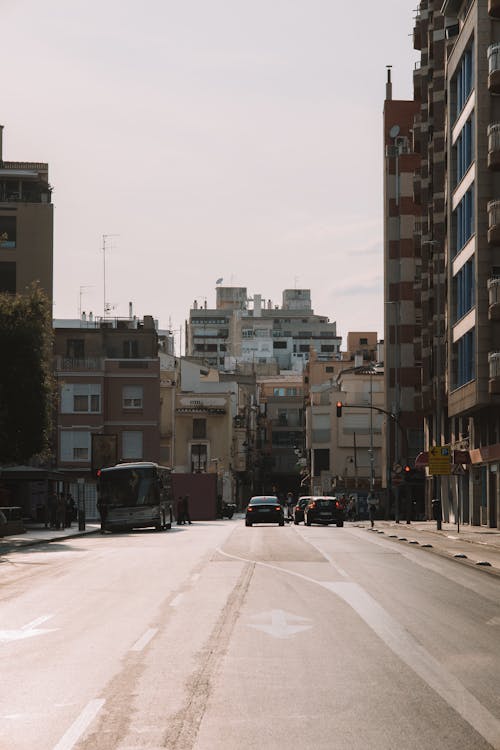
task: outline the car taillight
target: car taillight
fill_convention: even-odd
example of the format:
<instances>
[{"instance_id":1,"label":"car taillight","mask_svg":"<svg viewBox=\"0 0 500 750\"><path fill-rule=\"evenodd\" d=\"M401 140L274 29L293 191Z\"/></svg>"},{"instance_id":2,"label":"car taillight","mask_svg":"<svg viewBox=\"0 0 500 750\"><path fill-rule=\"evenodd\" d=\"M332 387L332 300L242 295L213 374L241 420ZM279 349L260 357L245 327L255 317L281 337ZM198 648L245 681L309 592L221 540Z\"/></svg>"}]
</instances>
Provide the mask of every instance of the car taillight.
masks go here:
<instances>
[{"instance_id":1,"label":"car taillight","mask_svg":"<svg viewBox=\"0 0 500 750\"><path fill-rule=\"evenodd\" d=\"M253 509L252 507L248 506L247 509L247 511L252 511Z\"/></svg>"},{"instance_id":2,"label":"car taillight","mask_svg":"<svg viewBox=\"0 0 500 750\"><path fill-rule=\"evenodd\" d=\"M275 510L279 510L277 511L281 510L281 506L280 505L276 505L278 506L275 506Z\"/></svg>"},{"instance_id":3,"label":"car taillight","mask_svg":"<svg viewBox=\"0 0 500 750\"><path fill-rule=\"evenodd\" d=\"M316 506L316 502L311 502L313 503L310 503L308 507L311 508L315 508Z\"/></svg>"},{"instance_id":4,"label":"car taillight","mask_svg":"<svg viewBox=\"0 0 500 750\"><path fill-rule=\"evenodd\" d=\"M337 501L335 504L335 505L337 509L341 507L339 502Z\"/></svg>"}]
</instances>

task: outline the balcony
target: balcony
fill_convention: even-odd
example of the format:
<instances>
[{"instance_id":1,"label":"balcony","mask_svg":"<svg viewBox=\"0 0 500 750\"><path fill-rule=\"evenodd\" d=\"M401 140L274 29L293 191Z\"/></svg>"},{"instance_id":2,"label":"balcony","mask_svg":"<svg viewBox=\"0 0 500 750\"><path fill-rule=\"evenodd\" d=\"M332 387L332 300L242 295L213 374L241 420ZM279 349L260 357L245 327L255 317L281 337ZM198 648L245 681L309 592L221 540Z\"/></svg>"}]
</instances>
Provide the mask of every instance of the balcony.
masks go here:
<instances>
[{"instance_id":1,"label":"balcony","mask_svg":"<svg viewBox=\"0 0 500 750\"><path fill-rule=\"evenodd\" d=\"M487 203L488 220L488 242L492 245L500 245L500 200L494 200Z\"/></svg>"},{"instance_id":2,"label":"balcony","mask_svg":"<svg viewBox=\"0 0 500 750\"><path fill-rule=\"evenodd\" d=\"M420 15L418 15L415 20L415 25L413 31L413 48L416 50L421 51L422 47L422 39L421 28L422 24Z\"/></svg>"},{"instance_id":3,"label":"balcony","mask_svg":"<svg viewBox=\"0 0 500 750\"><path fill-rule=\"evenodd\" d=\"M488 140L488 156L487 163L489 168L495 171L500 170L500 123L493 123L488 126L487 134Z\"/></svg>"},{"instance_id":4,"label":"balcony","mask_svg":"<svg viewBox=\"0 0 500 750\"><path fill-rule=\"evenodd\" d=\"M488 317L490 321L500 320L500 276L493 276L487 281L489 305L488 309Z\"/></svg>"},{"instance_id":5,"label":"balcony","mask_svg":"<svg viewBox=\"0 0 500 750\"><path fill-rule=\"evenodd\" d=\"M489 391L490 395L496 395L500 394L500 352L491 352L488 354L489 374Z\"/></svg>"},{"instance_id":6,"label":"balcony","mask_svg":"<svg viewBox=\"0 0 500 750\"><path fill-rule=\"evenodd\" d=\"M489 72L488 77L488 88L491 94L496 95L500 94L500 43L497 42L489 46L487 51L488 61L488 68Z\"/></svg>"},{"instance_id":7,"label":"balcony","mask_svg":"<svg viewBox=\"0 0 500 750\"><path fill-rule=\"evenodd\" d=\"M100 371L104 369L104 360L100 357L95 357L83 358L81 359L68 357L56 356L54 362L55 372L79 372Z\"/></svg>"},{"instance_id":8,"label":"balcony","mask_svg":"<svg viewBox=\"0 0 500 750\"><path fill-rule=\"evenodd\" d=\"M413 200L416 205L421 205L422 197L422 182L420 174L414 174L413 179Z\"/></svg>"},{"instance_id":9,"label":"balcony","mask_svg":"<svg viewBox=\"0 0 500 750\"><path fill-rule=\"evenodd\" d=\"M500 20L500 0L488 0L488 13L491 18Z\"/></svg>"}]
</instances>

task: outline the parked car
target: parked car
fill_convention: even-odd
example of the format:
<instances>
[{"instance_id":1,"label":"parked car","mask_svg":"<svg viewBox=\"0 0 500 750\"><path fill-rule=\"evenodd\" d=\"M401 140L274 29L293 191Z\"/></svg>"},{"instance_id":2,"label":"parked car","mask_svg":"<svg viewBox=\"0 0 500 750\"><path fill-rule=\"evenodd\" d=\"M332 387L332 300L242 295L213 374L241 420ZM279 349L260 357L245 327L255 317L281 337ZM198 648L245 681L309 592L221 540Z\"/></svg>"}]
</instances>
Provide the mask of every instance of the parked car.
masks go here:
<instances>
[{"instance_id":1,"label":"parked car","mask_svg":"<svg viewBox=\"0 0 500 750\"><path fill-rule=\"evenodd\" d=\"M293 520L295 525L299 525L300 521L304 521L304 510L309 501L314 498L311 496L301 496L298 500L293 510Z\"/></svg>"},{"instance_id":2,"label":"parked car","mask_svg":"<svg viewBox=\"0 0 500 750\"><path fill-rule=\"evenodd\" d=\"M329 524L336 524L336 526L341 527L344 525L344 514L343 505L339 499L334 496L316 496L310 499L304 510L304 521L305 525L309 526L313 523L328 525Z\"/></svg>"},{"instance_id":3,"label":"parked car","mask_svg":"<svg viewBox=\"0 0 500 750\"><path fill-rule=\"evenodd\" d=\"M248 503L246 510L245 525L250 527L255 523L278 523L281 527L285 524L283 507L276 496L267 495L263 496L253 496Z\"/></svg>"}]
</instances>

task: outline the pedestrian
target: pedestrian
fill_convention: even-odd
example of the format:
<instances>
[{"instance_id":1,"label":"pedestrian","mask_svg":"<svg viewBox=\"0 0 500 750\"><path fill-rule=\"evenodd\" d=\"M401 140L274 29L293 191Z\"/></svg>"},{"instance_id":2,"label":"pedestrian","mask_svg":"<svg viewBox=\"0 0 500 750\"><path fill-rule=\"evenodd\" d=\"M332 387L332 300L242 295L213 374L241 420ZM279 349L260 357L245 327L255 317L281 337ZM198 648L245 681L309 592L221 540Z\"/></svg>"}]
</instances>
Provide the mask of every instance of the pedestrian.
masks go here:
<instances>
[{"instance_id":1,"label":"pedestrian","mask_svg":"<svg viewBox=\"0 0 500 750\"><path fill-rule=\"evenodd\" d=\"M66 502L65 497L63 493L59 493L57 497L56 516L56 529L59 530L59 529L64 530L66 521Z\"/></svg>"},{"instance_id":2,"label":"pedestrian","mask_svg":"<svg viewBox=\"0 0 500 750\"><path fill-rule=\"evenodd\" d=\"M184 501L182 496L179 496L177 504L177 525L184 525L185 523L184 505Z\"/></svg>"},{"instance_id":3,"label":"pedestrian","mask_svg":"<svg viewBox=\"0 0 500 750\"><path fill-rule=\"evenodd\" d=\"M370 493L367 500L368 506L369 518L372 529L374 526L374 522L376 510L376 500L372 493Z\"/></svg>"},{"instance_id":4,"label":"pedestrian","mask_svg":"<svg viewBox=\"0 0 500 750\"><path fill-rule=\"evenodd\" d=\"M67 528L71 528L72 521L75 520L75 515L76 507L75 502L71 494L72 493L68 493L66 499L66 516L65 523Z\"/></svg>"},{"instance_id":5,"label":"pedestrian","mask_svg":"<svg viewBox=\"0 0 500 750\"><path fill-rule=\"evenodd\" d=\"M108 506L105 500L100 497L97 503L97 508L99 512L100 516L101 524L101 534L104 534L106 530L106 522L108 514Z\"/></svg>"},{"instance_id":6,"label":"pedestrian","mask_svg":"<svg viewBox=\"0 0 500 750\"><path fill-rule=\"evenodd\" d=\"M189 502L189 495L184 495L183 500L184 522L186 522L190 525L192 524L191 517L190 519Z\"/></svg>"},{"instance_id":7,"label":"pedestrian","mask_svg":"<svg viewBox=\"0 0 500 750\"><path fill-rule=\"evenodd\" d=\"M286 497L287 513L289 519L291 519L293 514L294 497L292 492L288 492Z\"/></svg>"},{"instance_id":8,"label":"pedestrian","mask_svg":"<svg viewBox=\"0 0 500 750\"><path fill-rule=\"evenodd\" d=\"M49 528L53 529L57 528L57 494L53 491L49 494L48 501L48 506Z\"/></svg>"}]
</instances>

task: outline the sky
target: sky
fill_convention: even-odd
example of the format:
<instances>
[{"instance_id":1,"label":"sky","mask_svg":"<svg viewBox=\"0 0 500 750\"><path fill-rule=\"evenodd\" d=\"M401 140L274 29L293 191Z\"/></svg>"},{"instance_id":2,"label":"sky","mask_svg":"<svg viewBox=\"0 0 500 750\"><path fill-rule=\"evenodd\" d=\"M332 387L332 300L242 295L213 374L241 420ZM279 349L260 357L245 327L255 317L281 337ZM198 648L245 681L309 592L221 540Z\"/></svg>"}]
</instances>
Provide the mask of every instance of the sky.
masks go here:
<instances>
[{"instance_id":1,"label":"sky","mask_svg":"<svg viewBox=\"0 0 500 750\"><path fill-rule=\"evenodd\" d=\"M314 312L335 321L345 344L348 331L375 331L383 338L383 161L382 118L387 65L392 65L393 99L412 99L412 73L417 56L411 45L416 0L344 0L145 0L141 4L130 0L15 0L0 0L3 69L0 79L0 124L4 124L3 160L48 162L54 207L54 318L76 318L82 310L101 317L106 300L110 316L127 317L131 301L135 315L154 315L160 326L180 333L194 301L214 308L217 279L225 286L242 286L281 307L283 289L310 288Z\"/></svg>"}]
</instances>

